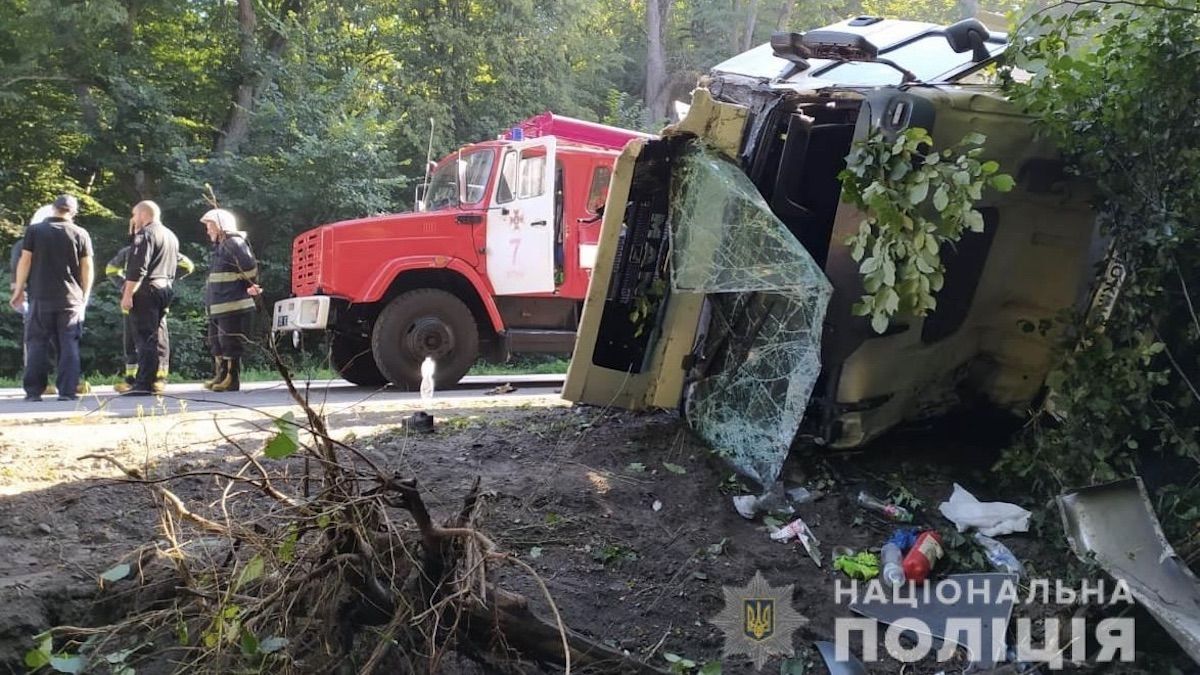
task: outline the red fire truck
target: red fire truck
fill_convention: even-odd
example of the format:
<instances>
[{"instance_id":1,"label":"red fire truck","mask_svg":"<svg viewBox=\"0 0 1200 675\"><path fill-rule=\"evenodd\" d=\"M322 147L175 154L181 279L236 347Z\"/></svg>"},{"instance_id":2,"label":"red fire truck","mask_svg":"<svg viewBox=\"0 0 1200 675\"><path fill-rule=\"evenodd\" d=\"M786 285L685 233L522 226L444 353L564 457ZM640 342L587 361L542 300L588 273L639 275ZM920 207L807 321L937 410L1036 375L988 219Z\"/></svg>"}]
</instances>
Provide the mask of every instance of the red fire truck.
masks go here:
<instances>
[{"instance_id":1,"label":"red fire truck","mask_svg":"<svg viewBox=\"0 0 1200 675\"><path fill-rule=\"evenodd\" d=\"M626 142L643 134L546 113L517 125L497 139L465 146L434 165L413 212L357 219L320 226L300 234L292 244L292 297L275 303L273 321L274 331L329 330L331 363L349 382L364 385L392 384L410 390L419 384L421 363L429 356L436 362L435 384L442 387L457 383L479 356L501 361L514 352L570 353L594 263L602 210L616 157Z\"/></svg>"}]
</instances>

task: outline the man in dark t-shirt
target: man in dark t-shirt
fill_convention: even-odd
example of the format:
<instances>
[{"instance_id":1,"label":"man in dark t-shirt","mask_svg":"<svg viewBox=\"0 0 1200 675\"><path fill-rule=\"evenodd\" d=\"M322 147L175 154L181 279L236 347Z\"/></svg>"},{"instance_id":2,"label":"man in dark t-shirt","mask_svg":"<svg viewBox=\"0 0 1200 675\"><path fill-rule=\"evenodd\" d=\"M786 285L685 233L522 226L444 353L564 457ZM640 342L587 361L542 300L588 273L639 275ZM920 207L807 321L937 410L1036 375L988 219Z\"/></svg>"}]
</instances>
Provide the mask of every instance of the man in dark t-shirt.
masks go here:
<instances>
[{"instance_id":1,"label":"man in dark t-shirt","mask_svg":"<svg viewBox=\"0 0 1200 675\"><path fill-rule=\"evenodd\" d=\"M127 259L121 303L121 309L130 312L135 332L135 344L137 356L137 368L133 384L127 389L118 387L118 391L130 395L147 395L160 392L166 385L159 378L160 371L165 372L167 364L162 362L161 354L169 356L169 336L165 323L165 316L174 298L173 285L177 270L179 245L175 234L161 223L161 210L155 202L147 200L138 203L131 209L131 223L134 229L134 236Z\"/></svg>"},{"instance_id":2,"label":"man in dark t-shirt","mask_svg":"<svg viewBox=\"0 0 1200 675\"><path fill-rule=\"evenodd\" d=\"M91 239L87 232L73 222L79 205L72 195L61 195L53 204L55 215L42 222L31 225L26 231L10 304L19 311L28 297L29 306L25 328L26 363L23 383L27 400L40 400L46 388L49 369L49 351L52 345L58 349L57 387L59 400L75 400L80 376L79 347L85 312L93 281L93 253Z\"/></svg>"}]
</instances>

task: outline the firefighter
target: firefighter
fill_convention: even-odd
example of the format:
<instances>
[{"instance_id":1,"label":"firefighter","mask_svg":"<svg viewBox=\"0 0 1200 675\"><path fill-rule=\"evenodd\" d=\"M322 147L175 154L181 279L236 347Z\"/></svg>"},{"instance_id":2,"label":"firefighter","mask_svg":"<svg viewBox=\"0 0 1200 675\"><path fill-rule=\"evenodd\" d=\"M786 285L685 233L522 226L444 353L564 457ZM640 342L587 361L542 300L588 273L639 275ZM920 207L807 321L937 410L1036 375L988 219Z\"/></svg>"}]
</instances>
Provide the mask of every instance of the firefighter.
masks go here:
<instances>
[{"instance_id":1,"label":"firefighter","mask_svg":"<svg viewBox=\"0 0 1200 675\"><path fill-rule=\"evenodd\" d=\"M133 207L131 213L134 236L127 258L121 303L122 310L130 312L138 363L133 384L122 392L129 395L149 395L163 388L158 380L162 355L169 353L169 336L165 326L165 314L174 297L173 285L178 265L178 238L161 221L161 212L157 204L151 201L142 201Z\"/></svg>"},{"instance_id":2,"label":"firefighter","mask_svg":"<svg viewBox=\"0 0 1200 675\"><path fill-rule=\"evenodd\" d=\"M125 393L133 388L138 363L135 340L136 331L131 313L123 311L124 382L113 386L118 393ZM165 314L160 325L158 338L159 352L159 367L153 387L155 393L165 392L165 385L169 372L169 357L166 318ZM114 284L119 291L123 288L125 280L125 270L131 245L126 245L106 264L106 275ZM190 275L194 270L194 263L185 255L179 252L176 274L177 279ZM134 225L131 219L130 226L130 237L132 241Z\"/></svg>"},{"instance_id":3,"label":"firefighter","mask_svg":"<svg viewBox=\"0 0 1200 675\"><path fill-rule=\"evenodd\" d=\"M200 220L213 244L205 295L209 319L208 333L210 349L214 357L214 378L203 386L216 392L239 391L241 362L246 340L250 333L257 296L262 292L257 283L257 263L243 233L237 230L236 217L226 209L209 210Z\"/></svg>"}]
</instances>

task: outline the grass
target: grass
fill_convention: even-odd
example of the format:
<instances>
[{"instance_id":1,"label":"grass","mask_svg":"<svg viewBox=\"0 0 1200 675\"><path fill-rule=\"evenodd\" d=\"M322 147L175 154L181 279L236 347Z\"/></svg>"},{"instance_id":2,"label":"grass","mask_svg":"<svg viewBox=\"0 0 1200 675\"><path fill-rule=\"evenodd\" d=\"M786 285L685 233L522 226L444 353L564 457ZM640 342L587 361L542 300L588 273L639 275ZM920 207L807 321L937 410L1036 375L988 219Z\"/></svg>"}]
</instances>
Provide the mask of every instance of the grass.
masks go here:
<instances>
[{"instance_id":1,"label":"grass","mask_svg":"<svg viewBox=\"0 0 1200 675\"><path fill-rule=\"evenodd\" d=\"M550 356L534 356L530 355L517 357L506 363L499 364L486 362L482 360L477 361L468 372L469 375L495 375L499 376L508 375L539 374L566 374L570 359Z\"/></svg>"},{"instance_id":2,"label":"grass","mask_svg":"<svg viewBox=\"0 0 1200 675\"><path fill-rule=\"evenodd\" d=\"M540 356L518 356L508 363L496 364L480 360L468 371L468 375L498 376L532 374L562 374L566 372L570 360L560 357ZM331 368L307 366L295 368L295 374L298 379L317 382L335 379L336 375ZM245 382L275 381L279 379L278 373L272 368L259 367L242 370L241 379ZM93 372L88 374L83 378L93 386L110 386L124 380L118 375ZM22 385L20 377L0 377L0 388L20 388ZM205 378L191 378L172 373L167 380L171 383L197 382Z\"/></svg>"}]
</instances>

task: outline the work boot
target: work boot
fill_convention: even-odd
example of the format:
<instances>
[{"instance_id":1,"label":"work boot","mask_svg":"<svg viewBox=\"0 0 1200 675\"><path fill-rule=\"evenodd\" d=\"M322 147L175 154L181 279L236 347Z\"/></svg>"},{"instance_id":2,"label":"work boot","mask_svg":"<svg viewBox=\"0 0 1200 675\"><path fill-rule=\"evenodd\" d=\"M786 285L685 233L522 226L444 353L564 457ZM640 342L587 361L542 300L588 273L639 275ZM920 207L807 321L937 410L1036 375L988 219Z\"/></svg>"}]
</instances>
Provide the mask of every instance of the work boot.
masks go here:
<instances>
[{"instance_id":1,"label":"work boot","mask_svg":"<svg viewBox=\"0 0 1200 675\"><path fill-rule=\"evenodd\" d=\"M58 392L55 384L48 384L42 394L44 396L56 395Z\"/></svg>"},{"instance_id":2,"label":"work boot","mask_svg":"<svg viewBox=\"0 0 1200 675\"><path fill-rule=\"evenodd\" d=\"M133 388L133 384L127 381L118 383L113 386L114 391L119 394L123 394L129 392Z\"/></svg>"},{"instance_id":3,"label":"work boot","mask_svg":"<svg viewBox=\"0 0 1200 675\"><path fill-rule=\"evenodd\" d=\"M220 357L214 357L214 373L213 377L202 384L202 388L210 390L218 383L223 381L226 376L226 360Z\"/></svg>"},{"instance_id":4,"label":"work boot","mask_svg":"<svg viewBox=\"0 0 1200 675\"><path fill-rule=\"evenodd\" d=\"M226 372L225 378L212 386L211 390L215 392L236 391L240 391L240 358L233 358L229 359L224 359Z\"/></svg>"},{"instance_id":5,"label":"work boot","mask_svg":"<svg viewBox=\"0 0 1200 675\"><path fill-rule=\"evenodd\" d=\"M165 379L156 379L152 385L152 389L153 393L157 394L161 394L165 393L166 389L166 383Z\"/></svg>"},{"instance_id":6,"label":"work boot","mask_svg":"<svg viewBox=\"0 0 1200 675\"><path fill-rule=\"evenodd\" d=\"M77 395L82 395L91 393L91 388L90 383L84 380L81 380L76 387L76 391Z\"/></svg>"}]
</instances>

